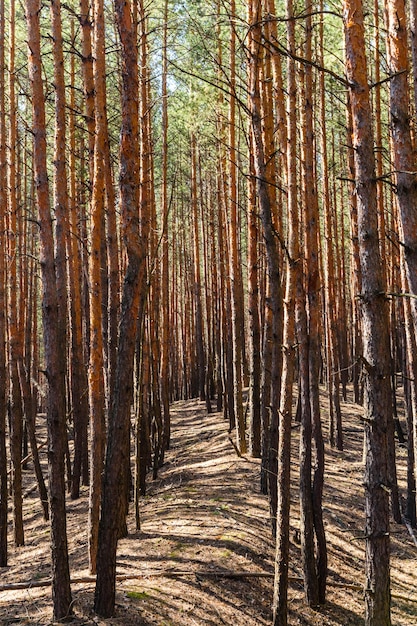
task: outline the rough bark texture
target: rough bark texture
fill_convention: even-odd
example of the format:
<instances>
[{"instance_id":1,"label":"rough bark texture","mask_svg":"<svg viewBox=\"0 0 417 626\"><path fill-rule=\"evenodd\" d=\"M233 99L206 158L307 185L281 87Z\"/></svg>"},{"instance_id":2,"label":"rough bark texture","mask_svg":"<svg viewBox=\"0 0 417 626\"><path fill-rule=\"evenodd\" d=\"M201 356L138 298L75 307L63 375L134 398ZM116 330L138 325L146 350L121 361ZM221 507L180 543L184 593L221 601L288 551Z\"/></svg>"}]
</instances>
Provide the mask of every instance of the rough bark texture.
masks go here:
<instances>
[{"instance_id":1,"label":"rough bark texture","mask_svg":"<svg viewBox=\"0 0 417 626\"><path fill-rule=\"evenodd\" d=\"M94 5L94 35L93 39L94 61L93 67L94 71L95 134L93 184L91 207L92 218L91 231L90 290L90 358L89 381L90 403L91 445L89 518L89 565L92 572L96 572L96 564L98 540L98 530L105 444L105 409L102 302L101 246L102 242L102 225L104 218L104 196L105 192L104 157L106 129L105 93L105 52L104 7L102 0L95 0Z\"/></svg>"},{"instance_id":2,"label":"rough bark texture","mask_svg":"<svg viewBox=\"0 0 417 626\"><path fill-rule=\"evenodd\" d=\"M307 330L307 319L305 305L305 295L301 267L297 275L296 289L295 318L298 349L300 407L301 411L300 452L300 533L304 580L304 591L308 605L314 607L319 604L319 596L318 581L314 547L314 523L311 475L312 453L312 431L309 378L309 344Z\"/></svg>"},{"instance_id":3,"label":"rough bark texture","mask_svg":"<svg viewBox=\"0 0 417 626\"><path fill-rule=\"evenodd\" d=\"M409 20L410 26L411 43L412 61L413 76L414 96L414 107L417 111L417 0L410 0L410 16Z\"/></svg>"},{"instance_id":4,"label":"rough bark texture","mask_svg":"<svg viewBox=\"0 0 417 626\"><path fill-rule=\"evenodd\" d=\"M191 138L191 155L192 165L191 169L192 173L191 186L191 198L193 221L194 266L194 289L195 333L195 337L197 356L197 364L198 390L200 400L204 401L206 396L205 381L206 358L204 346L203 316L201 286L200 234L198 214L197 179L197 168L196 141L194 133Z\"/></svg>"},{"instance_id":5,"label":"rough bark texture","mask_svg":"<svg viewBox=\"0 0 417 626\"><path fill-rule=\"evenodd\" d=\"M4 89L5 75L5 40L4 36L5 28L5 11L4 0L1 0L0 5L0 567L7 567L8 557L7 534L8 502L6 436L6 347L5 343L6 327L5 310L6 306L5 277L5 219L6 197L6 140L5 93Z\"/></svg>"},{"instance_id":6,"label":"rough bark texture","mask_svg":"<svg viewBox=\"0 0 417 626\"><path fill-rule=\"evenodd\" d=\"M326 560L326 546L322 516L321 496L324 467L324 449L321 431L319 400L320 347L319 329L320 309L320 280L318 239L319 219L316 182L314 172L313 85L312 67L307 64L304 69L303 93L304 97L303 119L303 149L304 207L301 223L301 232L305 232L305 249L306 261L303 267L307 293L304 295L304 278L301 273L298 302L298 333L300 384L300 395L302 403L302 413L300 447L300 482L301 536L304 565L305 591L309 605L314 606L325 600ZM310 61L312 56L312 18L308 15L305 26L306 30L305 57ZM313 424L314 428L316 450L315 493L313 499L312 465ZM321 599L319 600L319 581L315 553L315 534L320 541L318 562L322 568L321 575ZM310 6L306 4L307 15Z\"/></svg>"},{"instance_id":7,"label":"rough bark texture","mask_svg":"<svg viewBox=\"0 0 417 626\"><path fill-rule=\"evenodd\" d=\"M400 239L403 245L404 261L409 290L413 295L417 295L417 182L416 169L417 161L413 149L410 124L410 102L408 82L408 50L406 17L404 0L390 0L387 4L388 22L389 61L391 74L390 87L390 124L395 175L396 190L399 211ZM410 305L414 328L414 333L417 334L417 298L411 298ZM417 415L414 414L414 457L417 458Z\"/></svg>"},{"instance_id":8,"label":"rough bark texture","mask_svg":"<svg viewBox=\"0 0 417 626\"><path fill-rule=\"evenodd\" d=\"M66 103L61 8L60 0L52 0L50 5L51 23L51 29L53 44L54 85L55 91L55 109L53 189L53 212L55 219L55 261L56 283L58 310L58 344L63 347L58 364L60 368L59 378L62 389L61 393L64 403L64 413L66 413L67 338L66 334L67 324L67 266L66 262L67 254L67 228L68 200L66 154ZM71 472L69 460L69 453L67 448L66 454L68 458L67 472L69 484L71 481Z\"/></svg>"},{"instance_id":9,"label":"rough bark texture","mask_svg":"<svg viewBox=\"0 0 417 626\"><path fill-rule=\"evenodd\" d=\"M19 356L23 349L22 339L19 333L17 303L17 262L18 248L17 215L18 211L17 194L17 137L16 114L15 79L15 58L14 2L10 7L12 13L10 39L10 79L9 84L10 112L8 181L9 193L8 209L9 213L9 261L8 265L9 291L9 372L11 387L9 396L10 416L10 442L12 466L11 489L13 500L13 520L14 542L16 546L24 546L23 509L22 478L22 464L23 418L22 402L18 371L18 365Z\"/></svg>"},{"instance_id":10,"label":"rough bark texture","mask_svg":"<svg viewBox=\"0 0 417 626\"><path fill-rule=\"evenodd\" d=\"M49 197L46 156L46 129L40 46L40 27L39 22L40 6L38 0L28 0L26 4L26 17L28 29L28 52L29 72L32 94L34 168L36 192L40 229L42 284L42 313L44 337L44 348L48 394L47 418L48 434L48 467L51 522L52 578L52 591L54 610L54 619L58 620L71 613L71 597L66 528L65 488L64 475L64 458L66 438L64 384L62 380L61 357L65 347L59 344L57 290L54 251L54 242Z\"/></svg>"},{"instance_id":11,"label":"rough bark texture","mask_svg":"<svg viewBox=\"0 0 417 626\"><path fill-rule=\"evenodd\" d=\"M261 377L261 451L263 459L262 463L261 488L264 493L268 489L270 500L272 534L276 533L277 485L279 410L280 406L282 359L282 315L281 268L276 225L276 206L274 206L275 194L270 191L274 184L274 178L267 166L270 155L265 150L271 151L272 134L263 127L263 113L268 107L268 89L261 90L261 77L266 75L263 62L262 32L259 21L262 10L262 2L253 2L250 59L250 105L253 136L253 146L254 168L262 229L262 236L265 244L267 271L267 288L266 286L263 352L264 365ZM268 141L267 149L264 141Z\"/></svg>"},{"instance_id":12,"label":"rough bark texture","mask_svg":"<svg viewBox=\"0 0 417 626\"><path fill-rule=\"evenodd\" d=\"M235 70L236 58L236 37L234 20L236 11L235 0L231 0L230 9L231 20L230 33L230 82L232 94L229 103L229 220L228 224L229 230L230 254L229 258L230 266L232 327L234 408L236 425L236 444L242 453L246 453L247 447L245 432L242 391L243 345L244 329L243 306L243 294L240 279L240 271L238 203L237 172L236 127L236 101L234 95L236 87L236 74Z\"/></svg>"},{"instance_id":13,"label":"rough bark texture","mask_svg":"<svg viewBox=\"0 0 417 626\"><path fill-rule=\"evenodd\" d=\"M385 278L382 273L378 236L378 222L372 125L367 74L362 4L360 0L344 0L344 13L346 70L348 80L353 124L353 147L355 152L356 190L358 202L358 229L360 260L362 271L362 290L361 297L363 348L363 362L365 377L365 410L364 419L366 468L365 466L366 552L365 620L367 626L387 626L391 624L390 611L390 579L389 564L390 560L388 475L387 464L387 430L388 420L392 419L392 400L390 378L390 359L388 307L385 291Z\"/></svg>"},{"instance_id":14,"label":"rough bark texture","mask_svg":"<svg viewBox=\"0 0 417 626\"><path fill-rule=\"evenodd\" d=\"M77 212L76 153L75 106L75 60L74 55L71 59L71 85L69 127L70 152L69 157L70 186L69 203L69 226L67 233L69 289L70 297L70 320L71 336L70 373L72 408L74 428L74 456L71 489L71 498L78 498L81 476L84 484L89 484L88 467L88 424L89 414L88 391L88 377L86 365L84 358L82 329L83 321L82 301L81 297L82 273L80 265L79 239L78 235ZM72 23L71 36L74 37L74 24Z\"/></svg>"},{"instance_id":15,"label":"rough bark texture","mask_svg":"<svg viewBox=\"0 0 417 626\"><path fill-rule=\"evenodd\" d=\"M256 458L261 457L261 406L260 402L261 390L261 340L259 306L258 248L259 242L257 209L253 157L250 156L250 167L253 174L248 181L248 304L250 339L249 357L250 377L248 405L249 403L249 450L251 455ZM251 146L253 141L251 133Z\"/></svg>"},{"instance_id":16,"label":"rough bark texture","mask_svg":"<svg viewBox=\"0 0 417 626\"><path fill-rule=\"evenodd\" d=\"M324 447L319 401L320 353L320 332L319 327L320 309L319 296L321 284L320 276L319 249L319 220L317 194L314 194L314 203L309 210L309 201L306 197L307 219L307 245L309 262L307 272L308 276L307 285L309 309L309 327L310 349L309 356L310 364L309 368L310 400L312 419L312 432L315 449L315 457L313 471L313 514L316 539L316 553L319 599L320 604L325 603L326 593L327 567L327 546L324 526L322 506L325 462ZM323 42L323 21L320 25L320 53L322 56ZM324 75L322 79L320 92L324 95ZM314 132L311 140L312 148L314 143ZM324 110L324 100L321 106Z\"/></svg>"},{"instance_id":17,"label":"rough bark texture","mask_svg":"<svg viewBox=\"0 0 417 626\"><path fill-rule=\"evenodd\" d=\"M111 401L108 438L103 486L102 510L99 529L99 539L97 559L97 578L94 609L100 616L109 617L113 614L115 606L116 564L117 541L126 511L126 491L123 486L127 483L130 453L129 449L130 409L133 398L133 377L134 359L138 327L142 328L138 315L140 307L140 296L146 286L146 257L149 234L149 215L147 206L141 206L138 214L139 156L138 106L138 61L136 39L136 25L133 23L130 2L115 0L116 19L121 43L122 79L122 120L120 158L120 203L124 241L128 259L123 288L121 318L119 332L115 393Z\"/></svg>"},{"instance_id":18,"label":"rough bark texture","mask_svg":"<svg viewBox=\"0 0 417 626\"><path fill-rule=\"evenodd\" d=\"M414 356L417 352L417 347L412 320L409 301L404 298L405 352L403 359L404 385L408 438L407 443L407 489L406 504L404 512L405 517L409 520L414 528L416 524L416 489L415 466L414 441L415 436L414 429L414 416L417 415L417 363ZM402 270L402 283L405 287L406 283L404 267Z\"/></svg>"},{"instance_id":19,"label":"rough bark texture","mask_svg":"<svg viewBox=\"0 0 417 626\"><path fill-rule=\"evenodd\" d=\"M162 189L161 200L162 222L162 266L161 277L162 299L162 309L161 366L161 397L163 409L163 425L164 449L169 449L171 433L170 422L170 398L169 379L170 327L169 276L169 236L168 232L169 216L168 193L168 106L167 83L168 66L167 49L168 25L168 0L164 0L163 48L162 99Z\"/></svg>"}]
</instances>

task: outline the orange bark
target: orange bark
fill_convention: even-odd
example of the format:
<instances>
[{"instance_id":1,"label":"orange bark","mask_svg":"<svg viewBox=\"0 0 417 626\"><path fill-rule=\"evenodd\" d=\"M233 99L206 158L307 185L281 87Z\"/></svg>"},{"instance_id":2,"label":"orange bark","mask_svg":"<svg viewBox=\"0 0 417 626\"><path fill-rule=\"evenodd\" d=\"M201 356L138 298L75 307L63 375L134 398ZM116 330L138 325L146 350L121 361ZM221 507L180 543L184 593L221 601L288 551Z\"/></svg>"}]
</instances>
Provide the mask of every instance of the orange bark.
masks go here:
<instances>
[{"instance_id":1,"label":"orange bark","mask_svg":"<svg viewBox=\"0 0 417 626\"><path fill-rule=\"evenodd\" d=\"M96 564L98 540L98 528L105 444L105 409L102 310L101 258L102 226L104 218L105 183L104 168L104 157L106 129L105 94L105 45L104 4L102 0L95 0L94 5L94 37L93 42L94 64L94 76L95 130L93 188L92 192L91 207L92 220L91 229L90 290L90 365L89 378L91 422L91 464L89 520L89 565L92 572L96 572Z\"/></svg>"},{"instance_id":2,"label":"orange bark","mask_svg":"<svg viewBox=\"0 0 417 626\"><path fill-rule=\"evenodd\" d=\"M390 610L390 579L389 498L384 486L389 484L387 461L387 432L388 420L392 420L392 395L390 381L389 323L385 279L382 269L379 244L373 132L370 105L362 4L361 0L345 0L343 9L345 38L345 65L349 88L353 133L352 139L355 165L355 185L358 203L358 234L362 281L361 303L364 371L365 377L365 414L364 418L365 442L365 498L366 524L365 528L366 548L365 621L367 626L387 626L391 625Z\"/></svg>"},{"instance_id":3,"label":"orange bark","mask_svg":"<svg viewBox=\"0 0 417 626\"><path fill-rule=\"evenodd\" d=\"M133 398L133 372L136 343L142 344L142 335L137 336L138 329L142 332L142 320L137 318L146 294L146 265L150 228L149 207L141 203L139 213L139 155L138 66L136 26L132 18L132 8L130 2L123 0L115 0L115 11L121 46L122 94L122 123L120 145L120 204L123 240L126 248L127 264L123 290L115 387L109 414L109 429L103 486L102 512L100 521L97 560L97 580L95 594L95 609L101 616L112 616L115 606L115 594L116 554L119 530L127 510L127 489L129 458L130 409Z\"/></svg>"}]
</instances>

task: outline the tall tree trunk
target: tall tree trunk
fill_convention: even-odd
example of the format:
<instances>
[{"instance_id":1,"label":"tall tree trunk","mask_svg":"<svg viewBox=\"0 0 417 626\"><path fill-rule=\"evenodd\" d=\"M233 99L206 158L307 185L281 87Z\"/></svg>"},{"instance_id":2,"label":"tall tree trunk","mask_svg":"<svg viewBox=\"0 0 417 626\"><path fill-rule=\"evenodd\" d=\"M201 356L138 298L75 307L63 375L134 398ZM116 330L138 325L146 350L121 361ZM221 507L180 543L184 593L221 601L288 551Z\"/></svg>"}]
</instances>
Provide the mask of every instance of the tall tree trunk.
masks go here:
<instances>
[{"instance_id":1,"label":"tall tree trunk","mask_svg":"<svg viewBox=\"0 0 417 626\"><path fill-rule=\"evenodd\" d=\"M24 242L19 254L20 262L19 317L20 333L22 338L18 358L18 368L26 430L31 452L32 459L45 521L49 520L48 494L41 467L35 427L36 417L36 393L32 384L32 355L36 354L36 349L33 345L33 340L37 334L32 332L33 310L37 311L37 305L36 292L33 288L34 278L34 241L32 237L29 249L27 244L28 232L30 227L28 222L23 222L21 226ZM27 152L24 157L25 166L23 174L24 186L28 179Z\"/></svg>"},{"instance_id":2,"label":"tall tree trunk","mask_svg":"<svg viewBox=\"0 0 417 626\"><path fill-rule=\"evenodd\" d=\"M382 270L378 237L378 221L372 123L369 95L362 4L361 0L344 0L344 15L346 71L348 81L353 124L353 142L356 176L355 184L358 202L358 231L362 281L361 305L362 313L363 359L365 378L365 412L364 419L366 468L365 466L366 554L365 621L367 626L387 626L391 625L390 610L390 559L388 477L387 458L387 426L392 417L392 400L390 378L389 322L385 280Z\"/></svg>"},{"instance_id":3,"label":"tall tree trunk","mask_svg":"<svg viewBox=\"0 0 417 626\"><path fill-rule=\"evenodd\" d=\"M360 365L361 343L361 331L360 308L358 297L361 292L362 286L362 278L359 253L358 226L358 215L357 198L355 188L355 171L354 152L352 144L353 127L352 129L352 114L350 104L350 99L348 94L347 119L347 144L349 148L348 153L348 168L350 181L348 185L349 192L351 255L352 260L351 267L352 317L352 377L354 397L354 401L358 404L362 404L362 392L360 378L361 367Z\"/></svg>"},{"instance_id":4,"label":"tall tree trunk","mask_svg":"<svg viewBox=\"0 0 417 626\"><path fill-rule=\"evenodd\" d=\"M325 91L324 73L320 74L320 110L321 132L320 141L323 164L323 201L324 223L324 283L327 344L327 378L329 398L329 440L332 447L343 450L343 439L340 402L340 381L338 351L338 318L336 310L336 289L334 247L334 219L332 214L335 210L331 203L328 173L328 157L326 133L327 129L325 110L326 105L325 100L326 89ZM323 43L321 39L321 55L323 52Z\"/></svg>"},{"instance_id":5,"label":"tall tree trunk","mask_svg":"<svg viewBox=\"0 0 417 626\"><path fill-rule=\"evenodd\" d=\"M410 28L411 47L412 59L412 69L414 92L414 110L417 111L417 0L410 0L410 16L409 20Z\"/></svg>"},{"instance_id":6,"label":"tall tree trunk","mask_svg":"<svg viewBox=\"0 0 417 626\"><path fill-rule=\"evenodd\" d=\"M66 347L59 342L63 339L58 330L59 310L57 296L57 277L55 269L54 242L49 197L46 155L46 135L45 112L40 44L40 5L38 0L26 0L26 16L28 31L28 60L32 97L32 124L34 144L33 149L35 183L40 229L42 284L43 288L42 301L42 313L44 336L44 349L48 387L47 423L48 429L48 466L51 521L52 579L53 612L56 620L71 614L71 596L66 528L65 488L64 473L64 459L66 436L65 395L65 385L62 379L61 359Z\"/></svg>"},{"instance_id":7,"label":"tall tree trunk","mask_svg":"<svg viewBox=\"0 0 417 626\"><path fill-rule=\"evenodd\" d=\"M193 238L194 262L194 291L195 331L196 335L195 338L197 354L197 365L198 391L200 400L205 400L207 391L205 388L205 380L206 358L204 346L203 315L202 305L201 284L200 237L199 218L197 188L197 152L196 140L194 132L191 137L191 195Z\"/></svg>"},{"instance_id":8,"label":"tall tree trunk","mask_svg":"<svg viewBox=\"0 0 417 626\"><path fill-rule=\"evenodd\" d=\"M304 135L304 222L301 229L305 231L306 264L305 264L308 306L308 360L309 401L311 414L311 435L314 441L315 455L313 484L309 486L311 482L311 467L308 462L312 463L311 451L307 451L305 462L305 481L307 486L306 497L310 490L312 519L317 545L316 567L309 566L310 576L317 576L317 596L314 591L316 583L312 580L309 603L325 603L327 568L327 550L322 511L322 499L324 476L324 444L321 423L319 396L320 354L320 292L321 286L319 256L319 215L314 163L313 91L313 78L312 67L306 63L305 74ZM312 18L309 14L306 18L306 33L305 54L306 60L311 60L312 52ZM303 430L307 438L310 426ZM324 85L320 84L320 92L324 93ZM305 7L308 15L309 6L307 1ZM314 553L314 547L310 546L309 551ZM311 443L306 440L305 445L310 447Z\"/></svg>"},{"instance_id":9,"label":"tall tree trunk","mask_svg":"<svg viewBox=\"0 0 417 626\"><path fill-rule=\"evenodd\" d=\"M81 292L82 276L80 265L78 226L77 222L76 169L75 102L75 59L73 54L71 61L71 86L69 128L70 151L69 156L70 187L69 204L68 252L68 266L70 299L71 357L70 362L71 374L70 378L71 384L72 410L74 429L74 452L73 471L71 487L71 498L78 498L81 476L87 485L88 473L88 423L89 413L88 390L88 375L83 351L82 320L82 296ZM74 36L74 24L72 21L71 26L72 39Z\"/></svg>"},{"instance_id":10,"label":"tall tree trunk","mask_svg":"<svg viewBox=\"0 0 417 626\"><path fill-rule=\"evenodd\" d=\"M61 346L65 347L60 356L59 365L61 369L60 380L63 386L62 395L66 402L67 349L66 351L67 341L66 335L67 323L67 225L68 199L66 157L66 103L61 10L60 0L51 0L51 29L53 44L54 77L55 97L55 126L54 149L54 177L53 188L55 223L55 259L58 306L58 329L59 335L58 340ZM64 408L66 412L66 403ZM69 471L69 480L71 480Z\"/></svg>"},{"instance_id":11,"label":"tall tree trunk","mask_svg":"<svg viewBox=\"0 0 417 626\"><path fill-rule=\"evenodd\" d=\"M99 529L99 539L97 559L97 577L94 608L99 615L107 618L113 614L115 605L116 567L116 553L119 530L125 510L126 490L120 486L126 485L129 454L130 409L133 397L133 372L141 294L146 291L146 259L149 236L149 207L142 205L138 215L139 186L138 71L136 25L132 19L130 2L115 0L116 20L121 43L122 97L122 120L120 152L120 203L123 231L123 239L126 247L127 265L123 289L116 373L115 394L111 402L108 439L103 486L102 510Z\"/></svg>"},{"instance_id":12,"label":"tall tree trunk","mask_svg":"<svg viewBox=\"0 0 417 626\"><path fill-rule=\"evenodd\" d=\"M11 3L10 62L10 98L9 161L9 235L9 342L10 348L9 367L11 387L10 398L10 437L12 468L11 490L13 495L13 519L14 541L16 546L24 546L23 509L22 476L23 409L18 369L19 356L22 351L23 347L18 325L17 292L18 221L17 216L18 209L17 194L17 138L15 84L15 37L14 28L15 18L14 3Z\"/></svg>"},{"instance_id":13,"label":"tall tree trunk","mask_svg":"<svg viewBox=\"0 0 417 626\"><path fill-rule=\"evenodd\" d=\"M208 267L210 263L207 243L208 219L210 212L207 205L208 195L206 185L202 178L202 171L201 154L199 154L198 166L200 186L203 191L200 206L200 216L202 240L203 262L203 279L205 298L204 296L205 311L204 316L206 320L205 331L206 355L205 384L206 394L205 393L206 409L209 415L212 411L211 398L213 390L213 354L212 331L212 317L211 290L209 286L209 274Z\"/></svg>"},{"instance_id":14,"label":"tall tree trunk","mask_svg":"<svg viewBox=\"0 0 417 626\"><path fill-rule=\"evenodd\" d=\"M248 284L249 300L248 304L250 337L249 360L250 364L249 407L249 444L250 454L256 458L261 457L261 406L260 402L261 394L261 340L259 306L259 266L258 251L259 241L257 207L255 174L253 159L253 135L250 129L250 148L249 152L251 176L248 180Z\"/></svg>"},{"instance_id":15,"label":"tall tree trunk","mask_svg":"<svg viewBox=\"0 0 417 626\"><path fill-rule=\"evenodd\" d=\"M409 299L404 299L403 303L404 309L404 319L405 341L403 362L404 360L403 370L405 403L408 435L407 442L407 493L406 508L403 514L415 528L416 522L416 488L414 438L415 438L414 425L416 423L417 407L417 361L415 357L417 350L416 340ZM401 271L402 285L404 291L408 291L408 286L405 274L404 264L402 263Z\"/></svg>"},{"instance_id":16,"label":"tall tree trunk","mask_svg":"<svg viewBox=\"0 0 417 626\"><path fill-rule=\"evenodd\" d=\"M169 449L171 433L170 420L169 393L169 375L170 329L169 274L169 230L168 179L168 97L167 93L168 53L167 47L168 27L168 0L164 0L163 50L162 97L162 191L161 195L162 227L162 273L161 277L162 297L162 317L161 322L162 326L161 349L161 398L163 407L164 437L163 449Z\"/></svg>"},{"instance_id":17,"label":"tall tree trunk","mask_svg":"<svg viewBox=\"0 0 417 626\"><path fill-rule=\"evenodd\" d=\"M278 246L280 238L278 213L276 203L276 186L275 173L268 166L274 151L271 115L269 109L272 105L272 98L269 89L264 86L269 80L269 56L265 57L260 41L263 35L256 22L255 15L259 20L262 10L261 3L255 3L252 10L253 22L250 54L252 66L250 76L251 119L253 132L254 168L256 179L263 236L266 245L267 277L266 311L264 321L263 356L264 362L261 383L261 446L262 452L261 491L269 491L272 527L272 531L275 536L275 527L277 503L277 457L282 361L282 326L281 263ZM267 128L263 128L262 119L265 115L268 119ZM264 84L261 90L261 78Z\"/></svg>"},{"instance_id":18,"label":"tall tree trunk","mask_svg":"<svg viewBox=\"0 0 417 626\"><path fill-rule=\"evenodd\" d=\"M275 453L275 472L271 464L268 469L272 474L271 480L277 480L278 490L278 501L271 503L273 528L276 528L277 544L276 571L274 597L274 623L278 625L281 614L286 616L286 604L288 576L289 524L289 486L290 456L289 452L291 416L291 410L287 410L291 402L286 401L291 397L292 383L294 368L294 340L287 342L292 330L292 339L294 339L294 322L292 312L293 294L287 291L293 284L290 279L287 284L284 330L283 342L292 354L285 356L282 374L282 385L286 384L285 393L281 393L279 432L278 439L278 407L272 407L270 425L270 437L269 445ZM265 241L270 285L272 318L276 320L280 309L280 277L278 253L268 186L262 130L259 81L261 56L261 28L260 23L262 8L261 2L255 1L251 12L250 79L250 106L253 135L254 161L263 235ZM272 327L277 328L273 320ZM272 340L277 341L276 335ZM278 473L278 480L274 477Z\"/></svg>"},{"instance_id":19,"label":"tall tree trunk","mask_svg":"<svg viewBox=\"0 0 417 626\"><path fill-rule=\"evenodd\" d=\"M410 103L408 81L408 50L406 17L404 0L388 0L387 4L388 24L388 41L389 61L391 74L390 85L390 123L393 157L394 155L395 187L399 210L400 238L403 248L406 275L410 292L413 296L417 296L417 181L415 173L417 162L412 144L409 109ZM410 301L410 305L414 328L414 333L417 334L417 297L412 297ZM417 415L414 415L414 458L417 458Z\"/></svg>"},{"instance_id":20,"label":"tall tree trunk","mask_svg":"<svg viewBox=\"0 0 417 626\"><path fill-rule=\"evenodd\" d=\"M290 58L287 65L288 75L287 162L288 192L288 251L286 285L284 304L283 347L284 355L282 375L278 448L278 470L277 474L278 494L276 532L276 545L273 608L273 626L287 626L289 551L290 482L291 423L294 373L295 367L295 299L300 267L298 237L297 177L296 154L297 145L296 122L296 77L294 61ZM290 51L295 52L295 23L293 19L293 7L292 0L286 2L287 30L287 44Z\"/></svg>"},{"instance_id":21,"label":"tall tree trunk","mask_svg":"<svg viewBox=\"0 0 417 626\"><path fill-rule=\"evenodd\" d=\"M94 28L93 47L94 61L93 65L94 73L95 131L93 184L91 206L92 219L91 230L90 291L90 366L89 377L90 399L91 446L89 524L89 563L91 572L95 574L98 544L98 531L105 445L105 411L104 354L102 316L102 283L101 260L102 226L104 218L105 182L104 167L104 158L106 131L105 90L105 38L104 5L103 0L94 0Z\"/></svg>"},{"instance_id":22,"label":"tall tree trunk","mask_svg":"<svg viewBox=\"0 0 417 626\"><path fill-rule=\"evenodd\" d=\"M242 391L242 372L243 364L242 359L243 315L243 301L240 287L239 272L239 236L237 170L236 131L236 102L235 98L236 82L236 38L235 25L236 11L235 0L230 1L230 82L231 94L229 102L229 213L228 230L230 246L230 269L232 316L233 369L234 403L236 430L236 444L242 454L246 453L247 447L245 432Z\"/></svg>"},{"instance_id":23,"label":"tall tree trunk","mask_svg":"<svg viewBox=\"0 0 417 626\"><path fill-rule=\"evenodd\" d=\"M88 158L88 172L89 170L88 182L89 196L92 192L92 188L94 171L94 154L95 132L95 94L93 64L92 41L92 23L93 19L92 14L94 10L90 4L89 0L80 0L80 16L79 16L82 32L82 66L84 97L85 115L87 130Z\"/></svg>"},{"instance_id":24,"label":"tall tree trunk","mask_svg":"<svg viewBox=\"0 0 417 626\"><path fill-rule=\"evenodd\" d=\"M5 103L5 11L4 0L1 0L0 5L0 567L6 567L8 562L7 530L8 508L8 493L6 441L6 414L7 410L6 401L6 318L5 259L6 247L5 224L6 202L6 170L7 166L6 157L6 126Z\"/></svg>"}]
</instances>

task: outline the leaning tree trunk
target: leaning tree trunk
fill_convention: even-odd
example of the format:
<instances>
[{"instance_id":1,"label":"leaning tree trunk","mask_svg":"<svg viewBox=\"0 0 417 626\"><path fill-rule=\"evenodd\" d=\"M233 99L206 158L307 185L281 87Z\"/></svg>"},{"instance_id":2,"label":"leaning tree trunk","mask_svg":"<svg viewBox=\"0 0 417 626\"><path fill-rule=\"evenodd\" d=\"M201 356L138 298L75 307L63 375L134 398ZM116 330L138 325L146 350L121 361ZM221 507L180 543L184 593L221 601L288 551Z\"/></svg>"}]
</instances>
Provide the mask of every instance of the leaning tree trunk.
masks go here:
<instances>
[{"instance_id":1,"label":"leaning tree trunk","mask_svg":"<svg viewBox=\"0 0 417 626\"><path fill-rule=\"evenodd\" d=\"M355 184L358 203L358 230L360 261L362 272L362 292L360 296L362 313L363 363L365 378L365 412L364 419L365 441L365 498L366 520L365 532L366 550L365 620L366 626L387 626L391 624L390 611L390 551L389 528L389 493L387 459L387 425L392 416L392 401L390 375L389 319L385 280L382 270L378 237L378 220L372 123L367 72L362 4L361 0L344 0L344 13L346 72L348 81L353 124L353 144L356 174Z\"/></svg>"},{"instance_id":2,"label":"leaning tree trunk","mask_svg":"<svg viewBox=\"0 0 417 626\"><path fill-rule=\"evenodd\" d=\"M32 97L32 108L33 152L35 183L40 229L41 263L43 292L42 297L42 313L44 337L44 353L48 386L47 424L48 430L48 463L51 528L52 574L52 590L54 619L59 620L71 613L71 596L66 528L64 461L66 436L65 407L65 385L62 379L61 357L66 349L60 342L58 326L58 306L53 233L50 206L46 154L46 130L40 42L40 3L36 0L26 0L26 16L28 31L28 58Z\"/></svg>"}]
</instances>

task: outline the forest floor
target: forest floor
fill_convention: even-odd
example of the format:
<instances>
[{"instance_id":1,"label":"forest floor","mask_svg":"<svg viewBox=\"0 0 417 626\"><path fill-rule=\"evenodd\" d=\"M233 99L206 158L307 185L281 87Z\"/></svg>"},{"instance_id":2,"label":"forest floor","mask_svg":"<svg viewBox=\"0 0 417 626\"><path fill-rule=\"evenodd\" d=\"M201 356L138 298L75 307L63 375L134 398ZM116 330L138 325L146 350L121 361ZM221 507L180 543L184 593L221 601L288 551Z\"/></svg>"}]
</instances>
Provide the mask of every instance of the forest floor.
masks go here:
<instances>
[{"instance_id":1,"label":"forest floor","mask_svg":"<svg viewBox=\"0 0 417 626\"><path fill-rule=\"evenodd\" d=\"M132 510L129 522L129 536L118 543L117 574L125 579L117 581L116 616L106 620L96 617L92 611L94 584L88 581L87 530L88 489L84 488L78 501L68 500L68 529L71 575L75 581L72 586L74 618L72 624L90 626L262 626L270 623L273 579L274 547L271 536L267 498L259 493L259 461L246 456L238 457L230 441L226 424L219 413L206 414L204 403L189 401L172 405L172 445L158 479L149 482L148 495L141 501L141 531L136 533ZM297 486L298 448L298 429L293 430L293 453L289 609L289 625L347 626L363 624L364 601L361 590L364 580L362 429L358 406L343 402L345 452L338 452L326 446L326 484L324 496L324 515L329 553L329 582L327 603L317 611L307 608L304 601L298 531L299 525ZM6 591L4 584L45 582L50 576L49 528L42 518L31 466L24 471L26 484L25 513L26 546L10 549L10 566L1 571L0 624L51 624L51 602L49 586ZM392 524L392 626L412 626L417 624L417 550L405 526ZM401 488L404 492L406 450L398 447ZM215 576L219 572L233 573L235 577Z\"/></svg>"}]
</instances>

